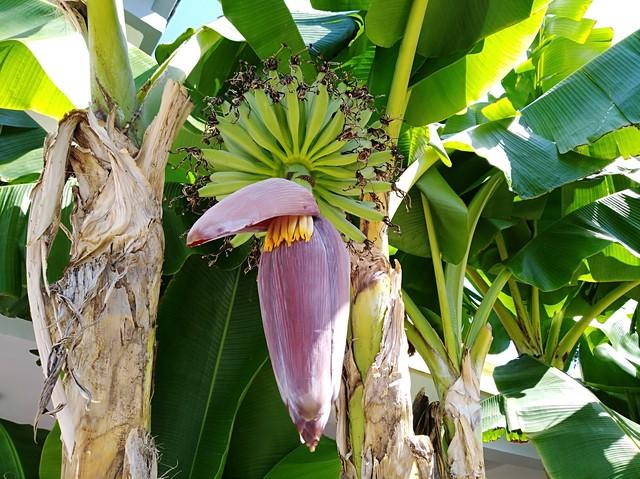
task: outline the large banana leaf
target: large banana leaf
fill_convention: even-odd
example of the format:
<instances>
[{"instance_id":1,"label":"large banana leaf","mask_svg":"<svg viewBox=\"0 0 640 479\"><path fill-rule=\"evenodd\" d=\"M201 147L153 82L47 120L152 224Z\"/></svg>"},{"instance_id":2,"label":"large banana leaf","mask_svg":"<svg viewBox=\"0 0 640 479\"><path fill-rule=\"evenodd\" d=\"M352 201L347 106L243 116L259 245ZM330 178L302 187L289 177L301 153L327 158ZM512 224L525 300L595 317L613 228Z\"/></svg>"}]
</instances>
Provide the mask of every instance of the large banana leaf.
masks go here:
<instances>
[{"instance_id":1,"label":"large banana leaf","mask_svg":"<svg viewBox=\"0 0 640 479\"><path fill-rule=\"evenodd\" d=\"M522 110L522 124L528 129L555 142L559 151L563 153L596 140L606 134L624 127L640 123L640 30L612 47L561 82L540 98Z\"/></svg>"},{"instance_id":2,"label":"large banana leaf","mask_svg":"<svg viewBox=\"0 0 640 479\"><path fill-rule=\"evenodd\" d=\"M499 1L478 2L473 0L463 0L455 2L444 0L429 0L422 28L417 51L422 56L428 58L443 58L468 50L484 38L529 17L532 11L537 11L544 2L529 0L511 1L508 9ZM411 0L371 0L366 18L366 33L375 44L387 48L393 46L403 35L411 5Z\"/></svg>"},{"instance_id":3,"label":"large banana leaf","mask_svg":"<svg viewBox=\"0 0 640 479\"><path fill-rule=\"evenodd\" d=\"M42 147L45 134L44 130L37 128L26 128L4 127L4 125L0 131L0 181L5 183L34 181L41 170L43 165L42 152Z\"/></svg>"},{"instance_id":4,"label":"large banana leaf","mask_svg":"<svg viewBox=\"0 0 640 479\"><path fill-rule=\"evenodd\" d=\"M499 120L478 125L451 136L445 140L445 146L474 151L504 172L512 190L524 198L535 197L600 170L619 153L629 154L640 147L640 140L633 125L640 119L640 104L638 92L640 84L640 34L637 32L614 46L568 77L523 109L521 117L513 120ZM607 134L611 135L599 147L594 157L570 151ZM580 147L580 153L591 153L591 149Z\"/></svg>"},{"instance_id":5,"label":"large banana leaf","mask_svg":"<svg viewBox=\"0 0 640 479\"><path fill-rule=\"evenodd\" d=\"M595 57L609 48L613 37L613 30L609 28L594 28L597 21L583 17L592 0L567 1L563 0L556 0L551 4L536 46L530 57L530 62L536 67L535 83L538 90L544 92Z\"/></svg>"},{"instance_id":6,"label":"large banana leaf","mask_svg":"<svg viewBox=\"0 0 640 479\"><path fill-rule=\"evenodd\" d=\"M61 475L62 451L62 444L60 434L60 429L57 422L47 436L42 446L42 451L39 466L39 479L59 479Z\"/></svg>"},{"instance_id":7,"label":"large banana leaf","mask_svg":"<svg viewBox=\"0 0 640 479\"><path fill-rule=\"evenodd\" d=\"M84 41L60 15L59 11L50 3L37 0L6 0L0 12L0 83L3 87L0 91L0 106L4 108L34 111L57 118L75 106L87 105L89 97L88 58ZM55 48L47 48L46 38L50 41L49 45Z\"/></svg>"},{"instance_id":8,"label":"large banana leaf","mask_svg":"<svg viewBox=\"0 0 640 479\"><path fill-rule=\"evenodd\" d=\"M556 145L550 140L526 129L516 120L507 119L492 121L478 125L444 139L445 146L461 150L473 151L503 172L511 190L526 199L542 195L560 186L585 177L604 168L610 161L585 156L574 152L559 154Z\"/></svg>"},{"instance_id":9,"label":"large banana leaf","mask_svg":"<svg viewBox=\"0 0 640 479\"><path fill-rule=\"evenodd\" d=\"M544 8L539 8L528 18L513 25L486 36L480 44L466 55L458 55L450 59L428 62L416 73L405 117L406 121L414 125L422 125L442 120L464 109L472 103L480 99L492 86L506 75L517 63L532 42L544 18ZM512 9L500 6L501 11L508 11Z\"/></svg>"},{"instance_id":10,"label":"large banana leaf","mask_svg":"<svg viewBox=\"0 0 640 479\"><path fill-rule=\"evenodd\" d=\"M30 194L33 184L26 184L22 185L10 185L0 186L0 296L9 296L17 298L21 297L23 293L23 285L26 281L24 270L24 246L26 238L26 225Z\"/></svg>"},{"instance_id":11,"label":"large banana leaf","mask_svg":"<svg viewBox=\"0 0 640 479\"><path fill-rule=\"evenodd\" d=\"M260 58L265 58L276 53L284 43L295 53L301 52L305 47L304 43L291 14L283 0L251 0L239 2L234 0L222 0L221 2L224 14L238 30L252 47Z\"/></svg>"},{"instance_id":12,"label":"large banana leaf","mask_svg":"<svg viewBox=\"0 0 640 479\"><path fill-rule=\"evenodd\" d=\"M311 0L311 5L316 9L334 12L338 11L355 10L365 10L369 7L370 0Z\"/></svg>"},{"instance_id":13,"label":"large banana leaf","mask_svg":"<svg viewBox=\"0 0 640 479\"><path fill-rule=\"evenodd\" d=\"M279 393L270 362L268 360L260 370L243 400L235 421L224 475L224 479L261 479L279 462L300 445L299 437ZM317 458L305 448L307 462L315 462Z\"/></svg>"},{"instance_id":14,"label":"large banana leaf","mask_svg":"<svg viewBox=\"0 0 640 479\"><path fill-rule=\"evenodd\" d=\"M624 247L617 243L612 243L600 252L586 259L585 263L589 271L578 278L581 280L595 282L612 282L635 281L640 280L640 258L630 252Z\"/></svg>"},{"instance_id":15,"label":"large banana leaf","mask_svg":"<svg viewBox=\"0 0 640 479\"><path fill-rule=\"evenodd\" d=\"M621 309L601 324L596 323L586 331L583 337L579 351L581 369L585 383L589 385L603 402L628 417L635 421L640 420L638 405L640 401L640 345L637 332L631 332L631 321L628 317L625 310Z\"/></svg>"},{"instance_id":16,"label":"large banana leaf","mask_svg":"<svg viewBox=\"0 0 640 479\"><path fill-rule=\"evenodd\" d=\"M522 281L536 286L545 291L557 289L569 283L583 260L599 252L612 243L619 243L638 255L640 251L640 196L635 190L626 190L607 196L580 208L567 215L540 233L522 249L509 261L508 266L515 276Z\"/></svg>"},{"instance_id":17,"label":"large banana leaf","mask_svg":"<svg viewBox=\"0 0 640 479\"><path fill-rule=\"evenodd\" d=\"M467 207L457 194L445 180L436 168L431 168L416 182L415 189L410 195L410 207L408 211L403 206L398 209L392 221L400 229L389 233L391 244L401 250L419 256L430 256L429 244L423 206L423 201L428 201L433 218L436 235L444 260L451 263L455 264L460 262L465 252L468 238L468 214Z\"/></svg>"},{"instance_id":18,"label":"large banana leaf","mask_svg":"<svg viewBox=\"0 0 640 479\"><path fill-rule=\"evenodd\" d=\"M47 431L41 430L37 431L36 439L38 443L34 442L34 434L31 425L23 425L0 419L0 473L3 477L15 479L30 479L38 477L38 468L42 446L42 443L47 435Z\"/></svg>"},{"instance_id":19,"label":"large banana leaf","mask_svg":"<svg viewBox=\"0 0 640 479\"><path fill-rule=\"evenodd\" d=\"M495 369L494 374L495 383L500 393L500 410L504 413L506 427L511 431L517 431L526 434L536 448L551 479L588 479L597 478L630 479L640 476L640 426L612 411L602 404L594 394L570 377L557 369L549 367L527 356L523 356Z\"/></svg>"},{"instance_id":20,"label":"large banana leaf","mask_svg":"<svg viewBox=\"0 0 640 479\"><path fill-rule=\"evenodd\" d=\"M332 57L351 42L358 33L362 22L354 15L313 13L290 11L284 0L252 0L240 2L229 0L222 0L224 14L238 30L260 58L265 58L282 50L284 44L290 54L301 54L308 58L305 48L309 46L309 52L327 59Z\"/></svg>"},{"instance_id":21,"label":"large banana leaf","mask_svg":"<svg viewBox=\"0 0 640 479\"><path fill-rule=\"evenodd\" d=\"M233 425L242 400L255 377L267 361L267 353L260 319L255 274L245 275L242 268L228 271L209 267L206 260L192 256L173 279L162 297L158 315L158 342L156 383L152 406L152 431L162 452L162 471L171 470L172 477L185 478L222 477L230 442Z\"/></svg>"},{"instance_id":22,"label":"large banana leaf","mask_svg":"<svg viewBox=\"0 0 640 479\"><path fill-rule=\"evenodd\" d=\"M23 298L26 293L25 252L26 231L30 201L30 193L35 183L0 185L0 299L15 301ZM59 231L53 244L49 257L47 273L49 282L53 282L59 278L68 261L70 243L64 232ZM62 210L62 220L66 227L70 229L69 218L71 208L72 192L71 184L67 183L63 192Z\"/></svg>"},{"instance_id":23,"label":"large banana leaf","mask_svg":"<svg viewBox=\"0 0 640 479\"><path fill-rule=\"evenodd\" d=\"M90 96L89 73L89 61L85 40L52 4L43 0L6 0L0 10L0 83L3 87L0 91L0 108L34 111L58 119L74 107L87 107ZM132 69L138 85L149 75L149 70L153 65L148 56L136 48L129 46L129 53Z\"/></svg>"},{"instance_id":24,"label":"large banana leaf","mask_svg":"<svg viewBox=\"0 0 640 479\"><path fill-rule=\"evenodd\" d=\"M335 442L324 437L320 442L316 450L313 455L313 460L309 460L309 453L307 449L304 445L299 446L271 469L264 477L264 479L289 479L294 477L297 479L338 479L340 476L340 463Z\"/></svg>"},{"instance_id":25,"label":"large banana leaf","mask_svg":"<svg viewBox=\"0 0 640 479\"><path fill-rule=\"evenodd\" d=\"M404 204L399 207L392 219L393 227L389 229L389 238L390 244L401 251L412 255L426 258L431 256L428 240L424 212L421 199L421 195L417 188L412 188L404 200Z\"/></svg>"}]
</instances>

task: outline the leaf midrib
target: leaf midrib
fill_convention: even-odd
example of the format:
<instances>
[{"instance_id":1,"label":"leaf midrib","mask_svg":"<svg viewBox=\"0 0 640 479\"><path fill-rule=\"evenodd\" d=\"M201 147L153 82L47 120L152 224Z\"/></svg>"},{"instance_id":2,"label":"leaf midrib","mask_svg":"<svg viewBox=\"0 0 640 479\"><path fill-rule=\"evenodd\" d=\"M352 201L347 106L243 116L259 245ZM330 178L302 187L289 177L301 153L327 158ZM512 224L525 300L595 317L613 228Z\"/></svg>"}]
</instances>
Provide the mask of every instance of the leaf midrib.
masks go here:
<instances>
[{"instance_id":1,"label":"leaf midrib","mask_svg":"<svg viewBox=\"0 0 640 479\"><path fill-rule=\"evenodd\" d=\"M240 277L240 268L238 268L234 282L234 284L225 321L223 332L220 342L220 346L218 350L211 383L210 384L208 396L196 444L188 477L192 477L193 472L196 464L201 441L204 431L206 420L211 403L213 392L216 382L225 343L229 328L230 319L235 305L235 301Z\"/></svg>"},{"instance_id":2,"label":"leaf midrib","mask_svg":"<svg viewBox=\"0 0 640 479\"><path fill-rule=\"evenodd\" d=\"M3 436L10 452L13 462L19 475L18 479L25 479L24 471L21 463L20 458L13 442L8 432L1 423L0 426L0 438Z\"/></svg>"}]
</instances>

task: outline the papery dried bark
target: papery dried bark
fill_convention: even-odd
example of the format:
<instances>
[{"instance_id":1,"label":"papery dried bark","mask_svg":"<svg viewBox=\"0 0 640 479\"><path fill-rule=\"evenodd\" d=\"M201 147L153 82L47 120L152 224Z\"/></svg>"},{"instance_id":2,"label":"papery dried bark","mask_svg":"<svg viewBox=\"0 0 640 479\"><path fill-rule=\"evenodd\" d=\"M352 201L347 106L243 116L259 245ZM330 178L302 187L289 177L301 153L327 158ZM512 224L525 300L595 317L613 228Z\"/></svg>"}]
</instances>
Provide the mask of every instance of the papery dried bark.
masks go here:
<instances>
[{"instance_id":1,"label":"papery dried bark","mask_svg":"<svg viewBox=\"0 0 640 479\"><path fill-rule=\"evenodd\" d=\"M27 241L27 282L31 314L46 381L52 390L53 408L63 407L56 415L60 425L64 447L62 476L66 478L103 478L142 477L142 470L154 478L155 464L141 465L156 460L145 434L149 426L155 327L164 245L161 220L165 165L174 136L192 107L184 90L174 82L168 82L159 112L145 134L141 148L137 149L127 137L114 126L111 118L105 123L88 111L73 111L61 121L57 133L48 137L45 143L45 167L38 185L33 189ZM51 286L46 282L47 257L60 223L61 194L70 169L77 180L72 217L71 258L62 278ZM53 349L64 367L64 379L60 380L47 365ZM42 404L49 400L45 389Z\"/></svg>"},{"instance_id":2,"label":"papery dried bark","mask_svg":"<svg viewBox=\"0 0 640 479\"><path fill-rule=\"evenodd\" d=\"M356 364L354 350L359 338L353 337L348 341L343 374L343 384L337 405L338 428L336 437L343 466L343 477L350 479L406 479L411 477L430 478L433 473L433 450L428 437L413 434L407 340L404 331L404 308L401 296L401 272L398 264L393 268L381 252L374 247L369 250L360 245L352 255L352 305L356 302L359 294L376 285L388 285L385 291L377 291L379 308L382 312L382 337L379 350L364 377ZM363 413L361 431L353 430L351 416L359 410ZM353 408L354 401L358 401L361 407Z\"/></svg>"},{"instance_id":3,"label":"papery dried bark","mask_svg":"<svg viewBox=\"0 0 640 479\"><path fill-rule=\"evenodd\" d=\"M445 395L444 402L444 420L453 424L454 434L447 448L448 465L448 474L451 478L462 479L480 479L485 477L482 436L480 397L480 373L473 367L469 353L465 352L462 362L461 376L450 386Z\"/></svg>"}]
</instances>

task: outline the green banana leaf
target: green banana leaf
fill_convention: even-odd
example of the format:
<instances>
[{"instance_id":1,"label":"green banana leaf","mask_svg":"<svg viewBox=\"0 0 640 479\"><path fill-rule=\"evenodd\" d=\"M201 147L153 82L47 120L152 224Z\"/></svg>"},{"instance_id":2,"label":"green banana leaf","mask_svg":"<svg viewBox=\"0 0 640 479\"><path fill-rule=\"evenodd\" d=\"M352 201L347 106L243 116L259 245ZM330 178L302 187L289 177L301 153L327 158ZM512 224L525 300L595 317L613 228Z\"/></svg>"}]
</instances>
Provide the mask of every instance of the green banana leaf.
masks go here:
<instances>
[{"instance_id":1,"label":"green banana leaf","mask_svg":"<svg viewBox=\"0 0 640 479\"><path fill-rule=\"evenodd\" d=\"M319 55L325 59L331 59L354 40L360 32L363 23L359 16L354 14L348 15L340 14L324 15L316 13L293 12L292 16L298 28L305 45L309 46L310 52L314 55Z\"/></svg>"},{"instance_id":2,"label":"green banana leaf","mask_svg":"<svg viewBox=\"0 0 640 479\"><path fill-rule=\"evenodd\" d=\"M606 407L595 395L575 380L559 370L547 366L527 356L523 356L495 369L494 380L501 395L499 409L504 415L504 420L507 430L526 434L536 448L550 479L585 479L600 478L631 479L640 475L640 426Z\"/></svg>"},{"instance_id":3,"label":"green banana leaf","mask_svg":"<svg viewBox=\"0 0 640 479\"><path fill-rule=\"evenodd\" d=\"M585 262L589 272L582 275L577 279L592 282L620 282L640 280L640 258L630 252L624 247L616 243L612 243L600 252L586 259Z\"/></svg>"},{"instance_id":4,"label":"green banana leaf","mask_svg":"<svg viewBox=\"0 0 640 479\"><path fill-rule=\"evenodd\" d=\"M535 198L560 186L585 177L604 168L610 161L583 156L575 152L559 154L555 145L551 140L525 129L518 120L504 119L481 124L447 137L443 140L446 147L467 151L473 151L503 172L511 190L524 199ZM538 101L543 101L545 97L541 97Z\"/></svg>"},{"instance_id":5,"label":"green banana leaf","mask_svg":"<svg viewBox=\"0 0 640 479\"><path fill-rule=\"evenodd\" d=\"M392 245L401 250L415 255L427 257L431 256L427 234L427 230L422 202L424 197L429 203L434 223L436 235L444 260L454 264L459 263L465 253L469 234L468 229L468 214L467 207L458 195L444 179L436 168L431 168L415 183L415 191L410 192L410 210L402 206L397 210L392 221L399 229L399 231L390 230L390 241Z\"/></svg>"},{"instance_id":6,"label":"green banana leaf","mask_svg":"<svg viewBox=\"0 0 640 479\"><path fill-rule=\"evenodd\" d=\"M235 421L224 473L224 479L263 479L272 468L301 444L298 434L281 399L273 373L270 361L266 361L260 370L243 400ZM315 454L311 454L306 448L305 462L314 462L318 459Z\"/></svg>"},{"instance_id":7,"label":"green banana leaf","mask_svg":"<svg viewBox=\"0 0 640 479\"><path fill-rule=\"evenodd\" d=\"M638 406L640 402L640 345L637 332L631 332L631 321L624 310L619 310L611 316L603 323L596 323L586 331L582 339L579 354L581 370L585 382L605 404L635 421L640 420Z\"/></svg>"},{"instance_id":8,"label":"green banana leaf","mask_svg":"<svg viewBox=\"0 0 640 479\"><path fill-rule=\"evenodd\" d=\"M426 226L420 192L416 188L412 188L405 199L403 204L397 210L392 220L393 226L388 231L390 244L394 247L403 252L416 256L427 258L431 256L428 239L428 234Z\"/></svg>"},{"instance_id":9,"label":"green banana leaf","mask_svg":"<svg viewBox=\"0 0 640 479\"><path fill-rule=\"evenodd\" d=\"M507 266L518 279L526 283L534 285L544 291L557 289L571 282L575 273L585 259L599 252L612 243L619 243L637 255L640 250L639 236L640 226L640 196L635 190L625 190L600 199L576 210L559 220L545 230L541 232L514 256L508 261Z\"/></svg>"},{"instance_id":10,"label":"green banana leaf","mask_svg":"<svg viewBox=\"0 0 640 479\"><path fill-rule=\"evenodd\" d=\"M520 118L482 123L445 138L445 146L475 152L503 171L512 190L524 198L532 198L599 171L618 154L629 154L640 149L640 137L636 132L634 115L640 115L640 104L636 91L640 86L640 66L640 33L634 33L559 83L551 90L525 107ZM599 139L595 146L580 146ZM584 155L594 152L594 157ZM592 121L601 117L603 121ZM569 151L577 147L578 152Z\"/></svg>"},{"instance_id":11,"label":"green banana leaf","mask_svg":"<svg viewBox=\"0 0 640 479\"><path fill-rule=\"evenodd\" d=\"M544 8L538 8L523 20L489 35L469 53L462 56L458 55L451 59L425 63L412 80L411 94L404 120L413 125L422 125L443 120L460 111L481 98L495 83L501 79L512 69L527 50L537 33L544 18ZM512 10L500 7L504 11Z\"/></svg>"},{"instance_id":12,"label":"green banana leaf","mask_svg":"<svg viewBox=\"0 0 640 479\"><path fill-rule=\"evenodd\" d=\"M263 59L279 51L284 43L294 53L303 52L305 45L289 9L283 0L251 0L240 2L232 0L221 0L224 15L238 30L252 47L258 56Z\"/></svg>"},{"instance_id":13,"label":"green banana leaf","mask_svg":"<svg viewBox=\"0 0 640 479\"><path fill-rule=\"evenodd\" d=\"M499 1L479 2L464 0L453 3L445 0L429 0L419 40L417 52L422 56L428 58L445 58L462 51L467 51L484 38L527 18L547 2L524 0L512 1L507 9ZM412 1L408 0L397 0L392 2L383 0L371 0L366 18L366 33L375 44L387 48L392 46L403 36Z\"/></svg>"},{"instance_id":14,"label":"green banana leaf","mask_svg":"<svg viewBox=\"0 0 640 479\"><path fill-rule=\"evenodd\" d=\"M234 425L240 405L252 382L267 361L267 352L260 319L255 273L246 275L241 267L228 271L209 267L206 260L192 256L171 281L161 299L158 315L158 345L154 395L152 405L152 432L162 453L161 470L181 478L222 477Z\"/></svg>"},{"instance_id":15,"label":"green banana leaf","mask_svg":"<svg viewBox=\"0 0 640 479\"><path fill-rule=\"evenodd\" d=\"M545 92L566 77L598 55L608 49L613 38L613 30L609 28L594 28L597 21L583 17L592 1L588 0L569 2L562 0L555 0L550 6L542 29L538 38L538 44L530 56L530 60L536 68L536 86L540 91Z\"/></svg>"},{"instance_id":16,"label":"green banana leaf","mask_svg":"<svg viewBox=\"0 0 640 479\"><path fill-rule=\"evenodd\" d=\"M7 126L19 128L37 128L39 125L24 112L20 111L4 109L0 109L0 124L2 127Z\"/></svg>"},{"instance_id":17,"label":"green banana leaf","mask_svg":"<svg viewBox=\"0 0 640 479\"><path fill-rule=\"evenodd\" d=\"M334 12L352 10L365 10L369 7L370 0L311 0L311 6L315 9Z\"/></svg>"},{"instance_id":18,"label":"green banana leaf","mask_svg":"<svg viewBox=\"0 0 640 479\"><path fill-rule=\"evenodd\" d=\"M39 467L39 479L59 479L61 475L62 451L62 444L60 434L60 429L57 422L48 434L42 446L42 450Z\"/></svg>"},{"instance_id":19,"label":"green banana leaf","mask_svg":"<svg viewBox=\"0 0 640 479\"><path fill-rule=\"evenodd\" d=\"M583 18L584 14L586 13L592 2L592 0L553 0L550 5L548 10L548 14L558 17L563 17L575 20L579 20Z\"/></svg>"},{"instance_id":20,"label":"green banana leaf","mask_svg":"<svg viewBox=\"0 0 640 479\"><path fill-rule=\"evenodd\" d=\"M90 98L89 71L89 61L85 42L81 36L54 5L43 0L6 0L0 12L0 83L4 86L0 91L0 108L15 110L29 110L58 119L74 107L81 108L87 106ZM155 64L148 55L133 46L129 46L129 56L137 87L146 80Z\"/></svg>"},{"instance_id":21,"label":"green banana leaf","mask_svg":"<svg viewBox=\"0 0 640 479\"><path fill-rule=\"evenodd\" d=\"M282 50L284 44L288 54L299 54L308 59L308 53L328 60L348 45L360 32L362 22L357 15L335 14L327 14L316 12L291 12L283 0L253 0L241 2L222 0L223 13L243 36L258 56L263 59ZM306 74L312 75L314 70L303 64L303 68ZM307 54L306 47L310 50Z\"/></svg>"},{"instance_id":22,"label":"green banana leaf","mask_svg":"<svg viewBox=\"0 0 640 479\"><path fill-rule=\"evenodd\" d=\"M75 106L82 106L88 103L89 96L88 59L83 40L63 18L52 4L44 1L30 0L6 0L0 12L0 83L4 86L0 91L0 106L4 108L35 111L58 119ZM45 37L51 39L56 45L55 49L42 48L42 41Z\"/></svg>"},{"instance_id":23,"label":"green banana leaf","mask_svg":"<svg viewBox=\"0 0 640 479\"><path fill-rule=\"evenodd\" d=\"M36 128L20 128L3 126L0 132L0 182L11 183L22 183L35 181L43 166L42 147L45 135L44 129Z\"/></svg>"},{"instance_id":24,"label":"green banana leaf","mask_svg":"<svg viewBox=\"0 0 640 479\"><path fill-rule=\"evenodd\" d=\"M10 296L18 299L23 295L26 278L24 268L24 248L26 237L27 214L30 194L33 184L26 184L22 185L8 185L0 186L0 296Z\"/></svg>"},{"instance_id":25,"label":"green banana leaf","mask_svg":"<svg viewBox=\"0 0 640 479\"><path fill-rule=\"evenodd\" d=\"M294 477L297 479L338 479L340 476L341 466L335 442L326 438L321 439L311 461L309 450L303 445L299 446L276 465L264 476L264 479L289 479Z\"/></svg>"},{"instance_id":26,"label":"green banana leaf","mask_svg":"<svg viewBox=\"0 0 640 479\"><path fill-rule=\"evenodd\" d=\"M607 133L640 122L640 30L627 37L559 83L554 88L522 110L521 121L524 127L556 143L559 152L564 153L579 146L593 142Z\"/></svg>"},{"instance_id":27,"label":"green banana leaf","mask_svg":"<svg viewBox=\"0 0 640 479\"><path fill-rule=\"evenodd\" d=\"M42 444L48 432L40 429L38 429L35 438L38 443L34 442L34 435L32 425L18 424L0 418L0 473L2 477L20 479L30 479L38 477L38 466L42 448Z\"/></svg>"}]
</instances>

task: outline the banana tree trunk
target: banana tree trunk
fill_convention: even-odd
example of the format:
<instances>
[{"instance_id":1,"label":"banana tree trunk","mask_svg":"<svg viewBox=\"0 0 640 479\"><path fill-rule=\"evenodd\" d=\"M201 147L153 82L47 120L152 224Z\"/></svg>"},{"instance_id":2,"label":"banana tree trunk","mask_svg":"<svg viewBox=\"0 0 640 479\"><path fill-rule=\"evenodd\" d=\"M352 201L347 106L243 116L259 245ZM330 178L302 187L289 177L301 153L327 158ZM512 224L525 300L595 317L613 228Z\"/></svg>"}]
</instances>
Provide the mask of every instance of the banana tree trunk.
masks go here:
<instances>
[{"instance_id":1,"label":"banana tree trunk","mask_svg":"<svg viewBox=\"0 0 640 479\"><path fill-rule=\"evenodd\" d=\"M404 308L401 296L401 272L398 264L393 268L383 254L376 248L356 248L352 256L352 298L351 331L344 363L343 382L336 409L338 422L337 441L343 467L343 477L350 479L383 478L387 479L428 478L433 474L433 451L428 437L414 435L413 426L407 342L404 330Z\"/></svg>"},{"instance_id":2,"label":"banana tree trunk","mask_svg":"<svg viewBox=\"0 0 640 479\"><path fill-rule=\"evenodd\" d=\"M191 109L185 90L174 83L168 83L158 115L147 130L141 148L136 148L126 135L115 127L113 116L102 122L90 111L73 111L60 122L57 132L45 141L45 169L33 192L27 240L28 295L37 343L46 379L40 406L43 413L51 398L64 442L62 478L153 478L157 477L156 452L149 431L156 316L164 248L161 220L164 171L172 140ZM68 177L75 178L73 211L71 221L71 256L62 278L48 286L46 275L48 253L60 226L61 194Z\"/></svg>"}]
</instances>

